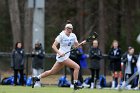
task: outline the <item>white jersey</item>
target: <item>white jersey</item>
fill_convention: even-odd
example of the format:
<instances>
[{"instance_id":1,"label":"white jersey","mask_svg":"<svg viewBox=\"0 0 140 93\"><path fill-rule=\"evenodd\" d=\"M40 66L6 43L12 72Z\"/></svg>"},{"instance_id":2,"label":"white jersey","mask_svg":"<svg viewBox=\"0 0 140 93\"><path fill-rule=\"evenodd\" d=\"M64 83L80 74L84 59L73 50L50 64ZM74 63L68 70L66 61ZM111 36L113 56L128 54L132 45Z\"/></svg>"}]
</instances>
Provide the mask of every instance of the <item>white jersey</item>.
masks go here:
<instances>
[{"instance_id":1,"label":"white jersey","mask_svg":"<svg viewBox=\"0 0 140 93\"><path fill-rule=\"evenodd\" d=\"M59 43L60 43L60 46L59 51L63 52L61 53L65 53L69 51L70 51L70 50L72 46L72 44L73 46L75 42L78 42L77 39L76 35L73 33L72 33L68 36L66 35L64 31L62 31L56 38L55 40ZM57 62L62 62L68 58L69 58L70 54L71 53L67 53L64 57L58 58L59 57L58 53L56 57Z\"/></svg>"}]
</instances>

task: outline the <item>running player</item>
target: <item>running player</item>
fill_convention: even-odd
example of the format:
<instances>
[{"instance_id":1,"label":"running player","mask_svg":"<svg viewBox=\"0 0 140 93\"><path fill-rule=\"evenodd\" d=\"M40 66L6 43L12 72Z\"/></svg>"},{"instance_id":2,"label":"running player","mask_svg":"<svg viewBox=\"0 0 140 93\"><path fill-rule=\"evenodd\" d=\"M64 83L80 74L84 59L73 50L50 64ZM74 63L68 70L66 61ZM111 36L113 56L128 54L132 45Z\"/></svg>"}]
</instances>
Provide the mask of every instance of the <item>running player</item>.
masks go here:
<instances>
[{"instance_id":1,"label":"running player","mask_svg":"<svg viewBox=\"0 0 140 93\"><path fill-rule=\"evenodd\" d=\"M50 75L54 74L64 67L65 66L67 66L74 69L74 74L73 72L74 80L74 90L80 89L81 87L82 86L78 86L78 76L79 70L80 68L78 64L73 61L69 58L70 52L66 54L63 53L65 53L69 51L70 51L70 50L73 45L76 47L80 44L78 43L76 35L73 32L72 34L73 27L71 23L69 23L65 25L65 29L57 36L52 46L53 50L57 53L56 60L56 62L50 70L44 72L38 76L37 77L33 77L32 80L33 82L32 87L34 87L34 83L37 81L38 81L42 78L44 78ZM86 43L86 40L85 40L80 43L81 45L81 43L84 44ZM59 49L57 48L58 44L60 44L60 48Z\"/></svg>"}]
</instances>

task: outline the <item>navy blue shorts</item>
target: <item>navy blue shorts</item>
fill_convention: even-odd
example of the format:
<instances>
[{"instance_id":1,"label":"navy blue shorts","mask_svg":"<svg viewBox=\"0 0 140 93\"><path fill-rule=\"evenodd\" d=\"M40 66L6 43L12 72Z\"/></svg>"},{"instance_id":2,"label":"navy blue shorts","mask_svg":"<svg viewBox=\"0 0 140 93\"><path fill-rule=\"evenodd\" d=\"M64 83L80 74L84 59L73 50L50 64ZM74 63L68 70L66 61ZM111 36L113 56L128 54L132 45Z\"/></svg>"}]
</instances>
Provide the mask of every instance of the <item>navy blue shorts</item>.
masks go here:
<instances>
[{"instance_id":1,"label":"navy blue shorts","mask_svg":"<svg viewBox=\"0 0 140 93\"><path fill-rule=\"evenodd\" d=\"M110 70L114 72L115 71L121 71L121 62L110 62Z\"/></svg>"}]
</instances>

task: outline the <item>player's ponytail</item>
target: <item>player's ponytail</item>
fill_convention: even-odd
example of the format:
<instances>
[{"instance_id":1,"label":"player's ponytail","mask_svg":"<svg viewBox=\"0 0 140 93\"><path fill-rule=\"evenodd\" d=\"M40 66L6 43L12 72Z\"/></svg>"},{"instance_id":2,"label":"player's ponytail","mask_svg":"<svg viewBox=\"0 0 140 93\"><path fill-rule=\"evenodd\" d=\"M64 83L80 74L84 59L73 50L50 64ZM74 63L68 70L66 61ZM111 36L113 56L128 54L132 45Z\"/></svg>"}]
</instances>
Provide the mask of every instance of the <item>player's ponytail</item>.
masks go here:
<instances>
[{"instance_id":1,"label":"player's ponytail","mask_svg":"<svg viewBox=\"0 0 140 93\"><path fill-rule=\"evenodd\" d=\"M67 19L66 24L71 24L71 22L72 21L68 20Z\"/></svg>"},{"instance_id":2,"label":"player's ponytail","mask_svg":"<svg viewBox=\"0 0 140 93\"><path fill-rule=\"evenodd\" d=\"M65 28L69 28L73 29L73 27L70 20L67 20L67 22L65 26Z\"/></svg>"}]
</instances>

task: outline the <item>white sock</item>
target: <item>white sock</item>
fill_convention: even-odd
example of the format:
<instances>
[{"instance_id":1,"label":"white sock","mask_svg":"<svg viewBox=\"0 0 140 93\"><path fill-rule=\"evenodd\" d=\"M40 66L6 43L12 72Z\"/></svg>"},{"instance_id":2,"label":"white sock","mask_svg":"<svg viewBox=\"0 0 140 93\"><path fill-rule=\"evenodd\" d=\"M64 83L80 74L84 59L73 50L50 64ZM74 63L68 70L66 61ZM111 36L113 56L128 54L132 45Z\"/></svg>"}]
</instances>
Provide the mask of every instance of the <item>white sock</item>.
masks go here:
<instances>
[{"instance_id":1,"label":"white sock","mask_svg":"<svg viewBox=\"0 0 140 93\"><path fill-rule=\"evenodd\" d=\"M74 83L77 83L78 81L79 80L74 80Z\"/></svg>"},{"instance_id":2,"label":"white sock","mask_svg":"<svg viewBox=\"0 0 140 93\"><path fill-rule=\"evenodd\" d=\"M41 75L38 75L37 78L40 79L41 79Z\"/></svg>"},{"instance_id":3,"label":"white sock","mask_svg":"<svg viewBox=\"0 0 140 93\"><path fill-rule=\"evenodd\" d=\"M116 87L115 86L115 81L112 81L112 88Z\"/></svg>"},{"instance_id":4,"label":"white sock","mask_svg":"<svg viewBox=\"0 0 140 93\"><path fill-rule=\"evenodd\" d=\"M94 84L95 83L91 82L91 87L89 88L94 88Z\"/></svg>"}]
</instances>

